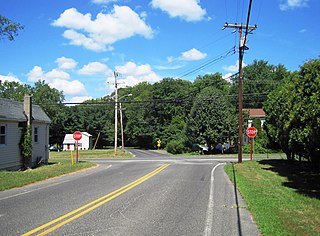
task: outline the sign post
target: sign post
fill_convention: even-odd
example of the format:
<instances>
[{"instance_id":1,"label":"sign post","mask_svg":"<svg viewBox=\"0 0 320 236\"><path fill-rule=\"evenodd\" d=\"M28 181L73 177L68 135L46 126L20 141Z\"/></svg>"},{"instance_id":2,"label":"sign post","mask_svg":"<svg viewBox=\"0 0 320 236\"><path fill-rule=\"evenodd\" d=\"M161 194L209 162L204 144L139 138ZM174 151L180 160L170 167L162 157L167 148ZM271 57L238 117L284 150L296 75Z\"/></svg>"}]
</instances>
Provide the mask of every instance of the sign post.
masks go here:
<instances>
[{"instance_id":1,"label":"sign post","mask_svg":"<svg viewBox=\"0 0 320 236\"><path fill-rule=\"evenodd\" d=\"M76 162L78 162L78 141L81 140L82 136L82 133L80 131L76 131L73 133L73 137L76 141L76 146L75 144L76 150Z\"/></svg>"},{"instance_id":2,"label":"sign post","mask_svg":"<svg viewBox=\"0 0 320 236\"><path fill-rule=\"evenodd\" d=\"M247 127L246 133L247 135L250 139L250 160L252 160L252 145L253 139L257 134L257 129L254 127L249 127L248 129Z\"/></svg>"}]
</instances>

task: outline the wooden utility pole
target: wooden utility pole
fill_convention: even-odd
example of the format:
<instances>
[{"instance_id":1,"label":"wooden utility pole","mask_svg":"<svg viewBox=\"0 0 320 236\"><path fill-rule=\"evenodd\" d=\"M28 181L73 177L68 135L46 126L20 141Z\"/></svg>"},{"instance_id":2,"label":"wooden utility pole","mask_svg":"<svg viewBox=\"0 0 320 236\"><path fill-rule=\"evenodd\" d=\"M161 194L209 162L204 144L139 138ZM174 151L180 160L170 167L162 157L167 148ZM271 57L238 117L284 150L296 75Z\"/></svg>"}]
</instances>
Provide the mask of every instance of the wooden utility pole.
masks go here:
<instances>
[{"instance_id":1,"label":"wooden utility pole","mask_svg":"<svg viewBox=\"0 0 320 236\"><path fill-rule=\"evenodd\" d=\"M115 71L114 70L115 87L115 99L114 97L115 103L115 123L114 127L115 131L114 142L114 154L116 157L117 153L117 132L118 114L117 116L118 110L118 98L117 87L118 83L117 82L117 78L119 75L119 73Z\"/></svg>"},{"instance_id":2,"label":"wooden utility pole","mask_svg":"<svg viewBox=\"0 0 320 236\"><path fill-rule=\"evenodd\" d=\"M242 161L242 156L243 136L243 128L242 109L243 105L242 104L242 99L243 101L242 94L242 87L243 67L242 69L244 51L249 49L246 45L246 41L248 30L251 32L252 31L256 29L257 28L256 24L255 26L232 24L225 23L224 28L233 28L239 31L239 88L238 92L239 110L239 132L238 153L238 162L241 163ZM246 31L246 34L244 38L242 37L243 29L247 30Z\"/></svg>"}]
</instances>

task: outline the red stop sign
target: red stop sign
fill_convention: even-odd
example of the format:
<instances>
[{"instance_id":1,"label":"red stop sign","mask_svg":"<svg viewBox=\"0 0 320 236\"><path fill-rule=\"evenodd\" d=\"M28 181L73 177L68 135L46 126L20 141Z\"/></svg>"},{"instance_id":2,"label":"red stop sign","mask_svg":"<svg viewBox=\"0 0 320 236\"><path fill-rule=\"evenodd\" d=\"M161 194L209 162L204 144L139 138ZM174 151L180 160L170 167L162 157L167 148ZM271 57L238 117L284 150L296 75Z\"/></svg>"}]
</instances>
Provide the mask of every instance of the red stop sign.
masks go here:
<instances>
[{"instance_id":1,"label":"red stop sign","mask_svg":"<svg viewBox=\"0 0 320 236\"><path fill-rule=\"evenodd\" d=\"M254 127L249 127L248 129L247 127L246 133L249 138L254 138L257 134L257 129Z\"/></svg>"},{"instance_id":2,"label":"red stop sign","mask_svg":"<svg viewBox=\"0 0 320 236\"><path fill-rule=\"evenodd\" d=\"M79 131L75 131L73 134L73 138L77 141L79 141L82 137L82 133Z\"/></svg>"}]
</instances>

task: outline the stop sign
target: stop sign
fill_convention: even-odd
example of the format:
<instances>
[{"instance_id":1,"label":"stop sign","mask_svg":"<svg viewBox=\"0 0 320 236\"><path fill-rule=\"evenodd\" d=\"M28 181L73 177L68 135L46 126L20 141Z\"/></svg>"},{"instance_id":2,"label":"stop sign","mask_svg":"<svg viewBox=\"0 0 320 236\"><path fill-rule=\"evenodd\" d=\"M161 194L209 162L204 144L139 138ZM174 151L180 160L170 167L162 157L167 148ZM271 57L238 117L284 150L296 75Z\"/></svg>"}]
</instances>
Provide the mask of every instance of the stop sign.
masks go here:
<instances>
[{"instance_id":1,"label":"stop sign","mask_svg":"<svg viewBox=\"0 0 320 236\"><path fill-rule=\"evenodd\" d=\"M257 129L254 127L249 127L248 129L247 127L246 133L249 138L254 138L257 134Z\"/></svg>"},{"instance_id":2,"label":"stop sign","mask_svg":"<svg viewBox=\"0 0 320 236\"><path fill-rule=\"evenodd\" d=\"M82 133L79 131L75 131L73 134L73 138L77 141L79 141L82 137Z\"/></svg>"}]
</instances>

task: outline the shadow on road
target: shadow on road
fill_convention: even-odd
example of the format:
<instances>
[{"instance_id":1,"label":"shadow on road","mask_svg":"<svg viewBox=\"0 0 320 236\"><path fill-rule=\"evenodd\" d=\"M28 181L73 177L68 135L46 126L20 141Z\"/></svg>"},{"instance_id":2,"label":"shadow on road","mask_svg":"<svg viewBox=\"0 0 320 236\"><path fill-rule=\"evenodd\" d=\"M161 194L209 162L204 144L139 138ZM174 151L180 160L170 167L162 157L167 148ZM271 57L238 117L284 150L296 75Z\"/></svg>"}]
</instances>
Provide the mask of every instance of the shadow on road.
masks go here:
<instances>
[{"instance_id":1,"label":"shadow on road","mask_svg":"<svg viewBox=\"0 0 320 236\"><path fill-rule=\"evenodd\" d=\"M288 181L283 183L284 186L289 187L295 189L298 193L303 194L310 197L320 199L320 174L316 174L312 173L312 169L309 162L291 162L287 160L262 160L258 162L263 165L267 165L270 167L265 167L264 169L273 171L277 173L281 176L286 177Z\"/></svg>"}]
</instances>

